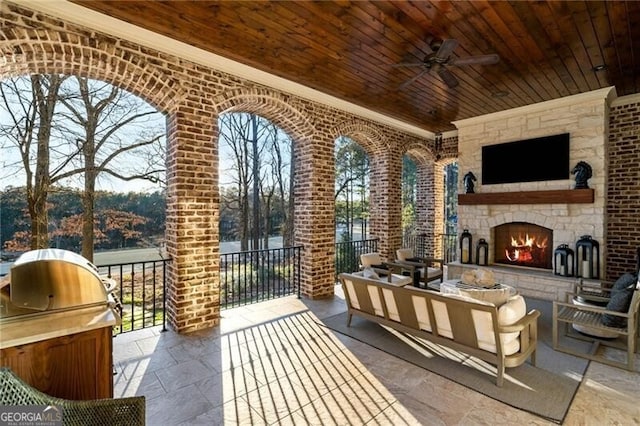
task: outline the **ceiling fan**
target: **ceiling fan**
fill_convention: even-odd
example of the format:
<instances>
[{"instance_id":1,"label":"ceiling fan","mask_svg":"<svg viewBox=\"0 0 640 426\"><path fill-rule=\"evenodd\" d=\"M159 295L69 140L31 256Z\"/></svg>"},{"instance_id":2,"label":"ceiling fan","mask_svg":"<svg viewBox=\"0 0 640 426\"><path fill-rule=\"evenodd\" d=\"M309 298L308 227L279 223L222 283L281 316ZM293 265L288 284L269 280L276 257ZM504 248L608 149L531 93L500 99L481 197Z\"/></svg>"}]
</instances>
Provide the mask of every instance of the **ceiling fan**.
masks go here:
<instances>
[{"instance_id":1,"label":"ceiling fan","mask_svg":"<svg viewBox=\"0 0 640 426\"><path fill-rule=\"evenodd\" d=\"M488 65L498 63L501 58L496 54L481 55L462 58L457 58L451 57L452 52L458 45L457 39L446 39L442 40L435 40L430 43L430 51L422 62L406 62L395 64L394 67L419 67L423 69L415 76L401 85L398 89L402 90L408 86L425 74L432 72L436 72L449 88L455 88L459 83L458 79L446 67L451 66L480 65Z\"/></svg>"}]
</instances>

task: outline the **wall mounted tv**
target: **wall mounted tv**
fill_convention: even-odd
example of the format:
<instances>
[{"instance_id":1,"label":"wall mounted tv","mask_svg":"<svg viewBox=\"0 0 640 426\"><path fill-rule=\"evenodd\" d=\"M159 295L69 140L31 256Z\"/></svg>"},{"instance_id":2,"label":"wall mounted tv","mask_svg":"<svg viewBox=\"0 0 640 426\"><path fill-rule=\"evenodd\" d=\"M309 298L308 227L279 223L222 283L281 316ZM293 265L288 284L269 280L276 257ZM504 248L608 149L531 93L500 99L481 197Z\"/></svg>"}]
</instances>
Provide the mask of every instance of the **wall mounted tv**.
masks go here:
<instances>
[{"instance_id":1,"label":"wall mounted tv","mask_svg":"<svg viewBox=\"0 0 640 426\"><path fill-rule=\"evenodd\" d=\"M570 167L569 161L570 140L569 133L555 135L500 144L482 146L482 184L493 184L544 181L569 179Z\"/></svg>"}]
</instances>

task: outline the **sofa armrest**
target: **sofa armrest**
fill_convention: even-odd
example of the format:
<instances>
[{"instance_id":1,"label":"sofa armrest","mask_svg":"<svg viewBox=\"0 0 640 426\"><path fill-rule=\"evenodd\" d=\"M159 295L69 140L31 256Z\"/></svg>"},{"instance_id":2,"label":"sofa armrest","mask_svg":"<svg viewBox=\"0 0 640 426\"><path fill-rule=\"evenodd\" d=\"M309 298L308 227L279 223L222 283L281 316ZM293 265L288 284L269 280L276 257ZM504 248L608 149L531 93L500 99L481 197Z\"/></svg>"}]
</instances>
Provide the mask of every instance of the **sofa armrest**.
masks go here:
<instances>
[{"instance_id":1,"label":"sofa armrest","mask_svg":"<svg viewBox=\"0 0 640 426\"><path fill-rule=\"evenodd\" d=\"M516 322L512 324L508 325L499 326L499 332L504 333L519 332L532 325L533 323L537 328L537 320L540 315L540 311L533 309L528 313Z\"/></svg>"}]
</instances>

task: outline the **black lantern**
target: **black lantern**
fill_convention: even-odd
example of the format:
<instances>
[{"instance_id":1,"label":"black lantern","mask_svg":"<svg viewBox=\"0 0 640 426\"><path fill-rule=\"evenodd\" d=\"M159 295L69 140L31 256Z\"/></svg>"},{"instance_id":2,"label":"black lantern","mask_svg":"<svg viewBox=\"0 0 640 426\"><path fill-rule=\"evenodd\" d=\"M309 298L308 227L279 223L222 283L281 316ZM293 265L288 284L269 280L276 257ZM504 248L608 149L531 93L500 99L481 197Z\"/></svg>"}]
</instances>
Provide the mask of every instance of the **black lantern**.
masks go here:
<instances>
[{"instance_id":1,"label":"black lantern","mask_svg":"<svg viewBox=\"0 0 640 426\"><path fill-rule=\"evenodd\" d=\"M461 263L466 264L472 264L472 236L470 232L466 229L464 229L461 235L460 239L461 259Z\"/></svg>"},{"instance_id":2,"label":"black lantern","mask_svg":"<svg viewBox=\"0 0 640 426\"><path fill-rule=\"evenodd\" d=\"M575 271L574 266L574 251L566 244L561 244L555 249L554 254L554 274L569 277L573 276Z\"/></svg>"},{"instance_id":3,"label":"black lantern","mask_svg":"<svg viewBox=\"0 0 640 426\"><path fill-rule=\"evenodd\" d=\"M576 254L575 265L576 276L591 279L599 279L599 243L590 236L588 235L583 235L576 243Z\"/></svg>"},{"instance_id":4,"label":"black lantern","mask_svg":"<svg viewBox=\"0 0 640 426\"><path fill-rule=\"evenodd\" d=\"M486 240L481 238L478 242L476 246L476 265L487 266L488 264L488 252L489 246Z\"/></svg>"}]
</instances>

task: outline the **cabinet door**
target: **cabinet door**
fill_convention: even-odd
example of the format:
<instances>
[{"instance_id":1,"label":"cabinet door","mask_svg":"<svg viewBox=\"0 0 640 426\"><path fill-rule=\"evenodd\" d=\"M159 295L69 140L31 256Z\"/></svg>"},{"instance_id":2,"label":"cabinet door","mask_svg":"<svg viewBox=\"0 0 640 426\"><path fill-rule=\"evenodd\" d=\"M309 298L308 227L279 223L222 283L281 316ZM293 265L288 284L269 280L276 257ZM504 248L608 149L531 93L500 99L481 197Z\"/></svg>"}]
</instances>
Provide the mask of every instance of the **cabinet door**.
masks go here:
<instances>
[{"instance_id":1,"label":"cabinet door","mask_svg":"<svg viewBox=\"0 0 640 426\"><path fill-rule=\"evenodd\" d=\"M1 350L1 364L10 368L27 383L39 390L52 396L68 399L83 400L113 397L112 356L112 327L103 328L5 349Z\"/></svg>"}]
</instances>

